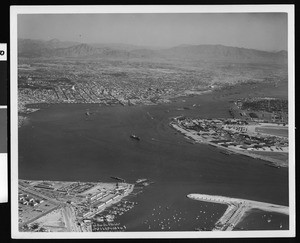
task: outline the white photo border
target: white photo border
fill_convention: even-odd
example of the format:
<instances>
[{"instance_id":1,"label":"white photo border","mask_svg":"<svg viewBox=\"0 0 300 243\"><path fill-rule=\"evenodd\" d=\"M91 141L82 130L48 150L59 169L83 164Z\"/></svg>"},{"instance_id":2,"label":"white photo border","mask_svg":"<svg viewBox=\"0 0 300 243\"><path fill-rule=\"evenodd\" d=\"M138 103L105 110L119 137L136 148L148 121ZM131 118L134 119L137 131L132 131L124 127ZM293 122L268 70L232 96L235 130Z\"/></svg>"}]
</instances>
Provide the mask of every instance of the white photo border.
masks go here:
<instances>
[{"instance_id":1,"label":"white photo border","mask_svg":"<svg viewBox=\"0 0 300 243\"><path fill-rule=\"evenodd\" d=\"M295 152L295 103L294 86L295 78L294 74L295 70L294 37L295 26L294 17L294 5L290 4L285 4L281 5L167 5L153 5L109 6L77 6L73 5L51 6L10 6L10 47L11 67L10 72L11 95L10 102L11 112L10 116L11 120L11 222L11 228L12 238L32 239L33 238L41 239L91 238L111 238L115 239L128 238L217 238L264 237L295 237ZM288 14L288 85L289 95L288 99L289 109L289 208L290 212L289 217L289 230L271 231L248 231L212 232L195 231L185 232L56 232L49 233L45 232L19 232L18 229L18 116L17 63L17 36L18 30L17 20L18 14L64 14L73 13L77 14L102 13L266 13L269 12L284 12Z\"/></svg>"}]
</instances>

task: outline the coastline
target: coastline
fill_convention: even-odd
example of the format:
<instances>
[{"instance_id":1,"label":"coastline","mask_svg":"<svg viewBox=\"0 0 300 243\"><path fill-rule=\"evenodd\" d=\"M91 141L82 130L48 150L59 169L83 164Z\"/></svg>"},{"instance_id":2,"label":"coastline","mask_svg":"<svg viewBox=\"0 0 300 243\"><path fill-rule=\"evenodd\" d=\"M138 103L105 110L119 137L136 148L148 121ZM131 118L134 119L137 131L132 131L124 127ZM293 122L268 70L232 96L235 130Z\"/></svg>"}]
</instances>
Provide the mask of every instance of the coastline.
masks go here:
<instances>
[{"instance_id":1,"label":"coastline","mask_svg":"<svg viewBox=\"0 0 300 243\"><path fill-rule=\"evenodd\" d=\"M234 154L238 154L250 157L256 159L264 160L265 161L270 162L271 165L277 167L288 167L288 162L268 157L262 155L258 155L253 153L249 153L245 151L235 149L222 146L218 144L211 142L206 139L202 138L199 138L199 136L194 134L171 122L170 125L172 128L181 133L187 138L192 140L198 143L201 143L213 146L214 147L227 151Z\"/></svg>"},{"instance_id":2,"label":"coastline","mask_svg":"<svg viewBox=\"0 0 300 243\"><path fill-rule=\"evenodd\" d=\"M130 107L122 107L117 105L113 105L116 106L112 109L113 111L112 113L116 113L116 111L123 111L121 110L130 111L132 110L135 111L137 110L141 112L133 112L133 114L130 114L130 118L126 116L121 116L125 118L124 120L129 121L128 124L128 129L124 131L123 132L128 134L123 136L122 132L121 130L121 134L119 130L118 129L118 133L122 135L121 139L118 134L116 138L118 142L120 139L122 142L119 146L117 143L118 149L123 147L125 142L126 148L126 152L133 147L135 149L137 149L137 147L143 146L147 144L148 140L154 145L150 145L152 146L156 146L157 142L151 142L151 140L149 140L153 137L161 140L162 141L166 141L163 139L167 139L163 137L159 137L155 132L150 134L143 134L139 129L135 127L132 131L131 124L136 121L135 120L141 118L139 117L143 117L142 122L142 124L145 124L145 127L149 127L149 124L155 124L155 127L159 126L159 128L163 128L157 131L158 134L161 134L165 130L167 131L165 135L167 135L172 139L176 139L176 143L175 140L172 144L178 143L178 144L178 146L182 146L180 145L179 144L183 144L188 149L192 149L192 151L197 150L199 146L195 146L185 145L185 140L182 136L176 136L172 137L171 135L174 135L173 129L168 128L169 118L170 117L178 116L182 114L183 113L189 114L189 112L192 114L196 114L198 111L198 109L203 113L202 109L206 106L202 105L200 108L195 109L180 111L177 110L177 107L181 107L183 103L182 104L180 100L178 100L177 104L175 104L170 107L167 105L155 107L156 106L150 107L148 106L138 105ZM34 113L29 115L30 121L32 115L32 120L31 122L34 127L38 127L36 122L40 119L47 125L49 124L49 120L51 124L52 118L53 116L54 118L56 113L61 114L66 114L63 112L67 113L70 109L71 108L76 112L74 116L73 117L73 113L70 113L70 115L71 119L67 119L73 121L75 117L80 123L81 124L82 123L84 128L89 128L89 132L91 127L96 129L96 130L92 132L96 132L100 134L106 134L105 129L110 126L110 123L107 123L107 117L112 118L114 119L112 120L118 120L120 116L111 116L110 112L108 113L105 113L111 110L110 106L100 106L96 104L91 104L92 106L88 104L78 104L79 105L77 108L77 104L63 104L59 105L54 104L50 107L49 111L51 115L47 116L44 115L48 113L48 109L45 109L41 108L40 112L36 112L39 114L34 114ZM120 167L120 171L125 171L128 169L122 167L122 163L116 163L112 165L112 172L104 172L107 174L101 173L94 173L97 175L93 175L93 170L95 170L96 169L92 169L89 171L94 181L98 179L100 175L101 177L108 175L106 174L114 175L116 174L121 176L123 178L129 178L129 176L132 176L138 178L146 176L147 178L148 174L143 175L139 174L138 175L134 174L133 175L128 172L121 174L124 172L114 172L118 170L118 167ZM220 162L219 166L215 167L218 168L224 164L225 167L226 163L222 163L222 161L226 160L229 164L231 161L235 164L237 160L243 160L243 158L238 158L241 156L225 156L220 153L216 153L215 149L209 149L209 147L210 146L200 146L201 151L202 153L202 149L206 151L207 150L209 150L218 157ZM129 136L127 135L131 133L134 132L139 135L140 135L142 139L142 143L134 143L128 142ZM92 161L93 158L89 157L95 154L91 151L97 151L95 149L99 149L99 145L98 143L96 144L94 149L89 149L91 145L94 145L88 143L88 148L87 153L88 157L84 157L86 161ZM277 173L282 174L282 171L285 172L285 170L280 170L276 171L272 168L268 168L267 166L262 165L259 163L254 163L254 168L264 166L263 171L267 170L265 171L275 172L275 176L276 178ZM207 167L204 162L203 166L200 165L200 169L197 172L197 168L199 168L199 164L194 168L190 168L195 171L196 169L197 173L204 173ZM66 177L66 179L71 181L73 180L77 180L77 178L84 181L86 180L80 177L82 175L78 174L74 173L74 174L73 178L69 177ZM33 130L34 133L37 129L31 129L31 124L28 124L30 125L25 128L27 129L22 129L21 133L28 131L29 128L29 134L25 133L26 137L27 136L33 133L30 131ZM273 202L271 198L271 200L267 197L257 197L257 198L249 193L252 198L254 198L259 201L264 201L264 200ZM65 179L63 173L60 177L56 175L52 178L45 176L43 177L51 180L55 178L56 179L61 180ZM183 200L187 196L185 195L191 191L190 186L188 186L182 193ZM105 139L105 142L109 141L110 142L115 142L115 140L109 132L106 136L110 139ZM214 222L212 222L212 226L210 227L211 229L213 225L225 210L225 204L221 207L224 209L214 220ZM130 169L131 165L134 168L139 168L139 163L134 162L132 163L128 162L129 166ZM221 193L217 190L211 189L206 193L216 194L220 194ZM194 226L189 227L191 228L189 229L194 229L199 225L195 225L197 224L196 220L192 219L195 220L190 223ZM86 115L85 114L86 110L89 110L92 115L91 118L87 119ZM105 170L105 164L103 160L103 165L97 167L91 163L91 168L101 168L101 170L104 170L100 167L104 167ZM192 182L200 186L204 184L207 185L200 180L201 181L200 183L198 179ZM163 175L158 175L160 176L158 177L163 176L164 180L168 180L168 182L170 178L166 175L165 174ZM64 129L69 129L68 125L64 126L63 125L63 129L59 129L60 134ZM87 133L88 136L92 138L97 138L92 133ZM76 157L75 159L76 164L75 162L76 167L80 168L81 164L80 163L76 161ZM196 103L195 101L186 101L190 103L186 105L190 105ZM71 128L73 129L77 129L79 123L77 125L77 123ZM197 186L195 186L194 188L193 186L193 191L198 191ZM119 124L118 122L113 122L111 123L115 126ZM148 204L155 204L155 202L151 202L151 198L148 198L150 203ZM155 113L151 111L158 109L159 109L159 112ZM102 111L99 113L96 112L95 115L94 112L98 109ZM235 173L233 168L233 173L231 170L230 175L230 177ZM193 209L196 213L197 207L197 202L195 205L195 209ZM144 204L144 200L138 203L140 205ZM124 218L122 223L128 222L130 221L126 220ZM53 127L55 127L57 123L56 124L56 119L55 119L53 118L55 121ZM215 117L216 116L216 112L210 116ZM146 160L144 164L142 162L143 166L147 166ZM141 171L138 173L147 173L142 170L138 170ZM211 156L209 156L210 161L215 155ZM136 230L134 229L133 229L128 226L128 230ZM149 172L152 168L156 168L152 165L149 170ZM210 188L210 184L208 182L207 184L208 188ZM226 173L227 169L226 168L224 173L226 178ZM31 176L27 177L30 179L30 178L34 179L35 178ZM240 197L243 198L243 195L239 195L236 197ZM256 169L253 169L253 173L254 171L256 176ZM164 111L167 109L171 110L168 112ZM100 126L105 128L103 129L99 129ZM154 177L152 173L151 176L149 174L149 177ZM150 116L149 116L146 111L149 111ZM70 141L72 141L74 136L73 136L69 138L72 138ZM157 160L153 160L152 163L155 161L154 166ZM72 167L74 164L74 160L70 165L72 164ZM99 158L95 156L97 161L98 161ZM187 158L182 158L181 161L185 161L183 160ZM137 214L134 210L133 215ZM133 158L132 156L133 161L136 156L136 154ZM176 165L176 167L179 166L181 167L180 163L179 165ZM79 112L75 111L79 108ZM51 128L48 132L52 132ZM186 173L190 176L190 172ZM22 173L25 175L25 179L26 177L26 173ZM145 220L148 216L144 216ZM90 121L87 122L85 121L86 119ZM68 121L64 124L68 124L69 122ZM97 162L97 165L102 163ZM238 167L237 168L241 167L237 163ZM139 214L143 213L139 211L138 214ZM153 119L150 117L151 116L155 118ZM160 121L157 121L159 117ZM51 127L47 127L48 130ZM111 161L111 158L109 158L109 161ZM86 165L83 165L84 169ZM205 225L201 225L202 228ZM274 202L276 203L277 198ZM56 111L57 109L58 107L58 112ZM39 141L39 143L44 141ZM219 163L214 161L213 161L215 163ZM252 163L256 161L251 161ZM241 189L241 193L242 191L244 189ZM59 120L59 124L61 125L60 122ZM81 121L84 121L83 124ZM162 125L157 125L157 124L161 124ZM173 174L176 175L176 172ZM88 124L92 124L92 126L90 125ZM122 162L122 158L120 158L121 160ZM185 171L183 171L184 173L185 175ZM161 146L162 144L158 145ZM173 165L173 162L172 164L169 165ZM217 173L215 174L218 174L218 170ZM142 129L144 129L143 126ZM165 140L167 141L169 141L169 140ZM208 167L210 167L209 164ZM161 168L164 169L164 168L165 167ZM184 177L183 180L185 180ZM231 179L228 180L231 181ZM225 195L227 195L226 192ZM281 204L281 202L278 203ZM186 207L189 208L189 206ZM144 214L147 215L147 213ZM127 111L126 114L128 113ZM69 134L67 137L68 138ZM53 140L56 141L58 140ZM204 148L207 147L208 147L208 148ZM54 159L55 161L55 156ZM224 172L219 172L222 173ZM90 178L85 178L88 179ZM171 180L172 182L172 177ZM149 211L150 213L150 208Z\"/></svg>"},{"instance_id":3,"label":"coastline","mask_svg":"<svg viewBox=\"0 0 300 243\"><path fill-rule=\"evenodd\" d=\"M118 203L127 196L131 194L134 188L134 184L126 183L120 183L119 185L123 192L117 192L114 183L94 182L81 182L59 181L37 181L19 180L19 201L22 213L19 216L19 227L26 231L26 227L31 229L34 224L38 224L38 228L48 231L57 232L63 231L64 232L92 232L91 220L98 214L104 211L108 208ZM39 183L47 183L52 185L46 192L41 188L38 187ZM88 188L79 192L71 191L75 188L81 187L80 186ZM107 187L105 196L98 196L99 192L99 188L104 191ZM30 209L34 211L35 215L31 217L28 217ZM72 189L65 191L65 188L69 187L75 184L77 185ZM80 213L78 212L84 208L85 213ZM34 205L26 206L29 203L34 203ZM60 194L59 198L54 194ZM44 206L48 204L48 209ZM31 200L34 202L28 201L26 200Z\"/></svg>"},{"instance_id":4,"label":"coastline","mask_svg":"<svg viewBox=\"0 0 300 243\"><path fill-rule=\"evenodd\" d=\"M198 97L200 97L204 95L208 95L212 94L215 90L209 90L207 91L203 91L196 93L183 92L176 95L169 96L163 99L159 99L154 102L147 100L143 100L139 103L131 103L133 102L125 103L120 102L116 103L102 102L52 102L48 103L41 101L37 101L35 100L31 102L18 101L18 128L22 127L22 126L27 124L30 119L28 115L35 112L50 106L52 105L65 104L91 105L97 105L106 107L109 106L118 106L122 107L122 106L126 107L135 106L152 106L178 102L178 100L183 99Z\"/></svg>"}]
</instances>

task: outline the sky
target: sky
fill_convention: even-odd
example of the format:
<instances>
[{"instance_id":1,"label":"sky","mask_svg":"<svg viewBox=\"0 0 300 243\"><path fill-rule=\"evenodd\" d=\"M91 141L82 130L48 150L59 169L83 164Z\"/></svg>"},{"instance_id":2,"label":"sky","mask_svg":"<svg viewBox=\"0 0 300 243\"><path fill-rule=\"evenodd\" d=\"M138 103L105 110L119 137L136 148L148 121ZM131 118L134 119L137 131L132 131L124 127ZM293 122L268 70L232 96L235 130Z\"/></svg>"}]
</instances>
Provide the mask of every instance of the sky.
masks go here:
<instances>
[{"instance_id":1,"label":"sky","mask_svg":"<svg viewBox=\"0 0 300 243\"><path fill-rule=\"evenodd\" d=\"M207 44L220 44L230 46L240 47L271 51L287 50L287 14L283 13L181 13L133 14L26 14L18 15L18 38L23 38L49 40L54 38L64 41L74 41L84 43L121 43L146 46L165 47L171 47L183 44L190 44L194 45Z\"/></svg>"}]
</instances>

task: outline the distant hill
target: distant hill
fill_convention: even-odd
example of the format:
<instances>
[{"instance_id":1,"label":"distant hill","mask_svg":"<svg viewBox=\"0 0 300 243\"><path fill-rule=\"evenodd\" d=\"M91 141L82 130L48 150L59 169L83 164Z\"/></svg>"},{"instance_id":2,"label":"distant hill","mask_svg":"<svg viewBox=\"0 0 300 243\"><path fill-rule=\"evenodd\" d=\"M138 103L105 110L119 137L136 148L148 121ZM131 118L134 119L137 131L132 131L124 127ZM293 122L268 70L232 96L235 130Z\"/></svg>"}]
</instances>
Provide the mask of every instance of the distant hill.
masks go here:
<instances>
[{"instance_id":1,"label":"distant hill","mask_svg":"<svg viewBox=\"0 0 300 243\"><path fill-rule=\"evenodd\" d=\"M53 50L60 48L67 48L76 45L80 44L81 43L73 42L67 42L59 41L58 39L54 39L47 41L40 40L24 39L18 39L18 55L21 57L40 57L47 56L45 57L52 56L53 54Z\"/></svg>"},{"instance_id":2,"label":"distant hill","mask_svg":"<svg viewBox=\"0 0 300 243\"><path fill-rule=\"evenodd\" d=\"M101 58L157 58L180 59L214 61L221 61L255 63L274 63L287 64L287 51L271 52L263 51L252 49L225 46L221 45L182 45L174 47L157 50L126 44L86 44L74 42L64 42L54 39L48 41L24 39L18 39L18 51L19 57L26 57L30 58L35 57L71 57L78 58L82 57Z\"/></svg>"},{"instance_id":3,"label":"distant hill","mask_svg":"<svg viewBox=\"0 0 300 243\"><path fill-rule=\"evenodd\" d=\"M65 48L58 48L52 51L52 55L54 56L65 57L77 57L90 56L94 55L98 53L98 49L86 44L81 44L77 45Z\"/></svg>"},{"instance_id":4,"label":"distant hill","mask_svg":"<svg viewBox=\"0 0 300 243\"><path fill-rule=\"evenodd\" d=\"M253 49L239 48L220 45L182 45L167 49L161 51L161 54L166 56L175 58L194 59L215 60L224 61L228 60L234 62L268 62L272 63L274 62L283 63L287 62L287 51L273 52L261 51Z\"/></svg>"},{"instance_id":5,"label":"distant hill","mask_svg":"<svg viewBox=\"0 0 300 243\"><path fill-rule=\"evenodd\" d=\"M57 39L52 39L48 41L46 41L46 43L47 45L52 48L67 48L72 46L82 44L78 42L65 41L61 41Z\"/></svg>"},{"instance_id":6,"label":"distant hill","mask_svg":"<svg viewBox=\"0 0 300 243\"><path fill-rule=\"evenodd\" d=\"M147 47L143 46L135 45L120 43L92 43L88 45L91 45L92 47L99 48L105 48L118 50L129 51L141 49L147 48L148 49L156 49L152 47Z\"/></svg>"}]
</instances>

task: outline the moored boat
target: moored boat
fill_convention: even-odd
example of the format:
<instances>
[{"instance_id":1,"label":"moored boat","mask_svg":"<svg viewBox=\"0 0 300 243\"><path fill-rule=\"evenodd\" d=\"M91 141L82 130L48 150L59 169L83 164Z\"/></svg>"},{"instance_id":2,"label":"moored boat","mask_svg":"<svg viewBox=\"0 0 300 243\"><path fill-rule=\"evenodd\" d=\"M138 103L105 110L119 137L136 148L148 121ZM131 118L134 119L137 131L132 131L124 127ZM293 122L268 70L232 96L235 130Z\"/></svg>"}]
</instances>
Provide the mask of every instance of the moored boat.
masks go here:
<instances>
[{"instance_id":1,"label":"moored boat","mask_svg":"<svg viewBox=\"0 0 300 243\"><path fill-rule=\"evenodd\" d=\"M130 138L140 141L140 139L137 135L133 134L132 135L131 133Z\"/></svg>"}]
</instances>

